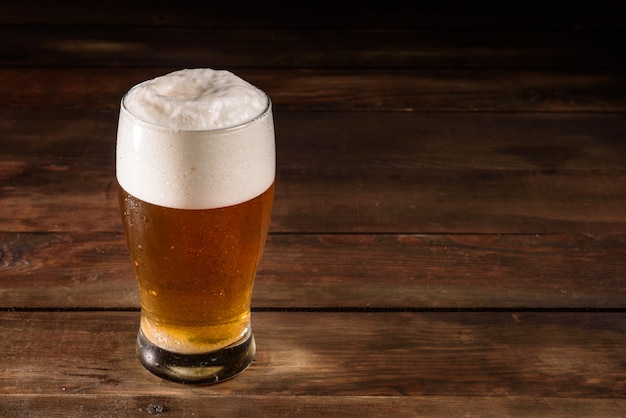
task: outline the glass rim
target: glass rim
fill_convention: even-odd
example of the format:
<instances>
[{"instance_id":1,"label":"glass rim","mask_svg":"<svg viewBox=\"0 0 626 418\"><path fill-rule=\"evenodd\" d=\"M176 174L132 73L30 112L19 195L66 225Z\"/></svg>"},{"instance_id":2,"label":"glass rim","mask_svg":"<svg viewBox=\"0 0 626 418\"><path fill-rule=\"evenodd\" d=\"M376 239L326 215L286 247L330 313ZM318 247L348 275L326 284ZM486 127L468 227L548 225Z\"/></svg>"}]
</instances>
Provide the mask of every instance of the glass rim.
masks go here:
<instances>
[{"instance_id":1,"label":"glass rim","mask_svg":"<svg viewBox=\"0 0 626 418\"><path fill-rule=\"evenodd\" d=\"M252 118L240 123L231 126L216 128L186 129L172 128L146 121L136 116L126 107L125 100L132 91L142 85L151 81L152 80L146 80L131 87L122 97L119 109L135 123L145 128L166 132L180 132L201 133L203 132L215 134L223 132L227 132L241 129L262 119L272 112L272 102L269 96L263 90L256 88L262 93L266 99L266 106L261 113Z\"/></svg>"}]
</instances>

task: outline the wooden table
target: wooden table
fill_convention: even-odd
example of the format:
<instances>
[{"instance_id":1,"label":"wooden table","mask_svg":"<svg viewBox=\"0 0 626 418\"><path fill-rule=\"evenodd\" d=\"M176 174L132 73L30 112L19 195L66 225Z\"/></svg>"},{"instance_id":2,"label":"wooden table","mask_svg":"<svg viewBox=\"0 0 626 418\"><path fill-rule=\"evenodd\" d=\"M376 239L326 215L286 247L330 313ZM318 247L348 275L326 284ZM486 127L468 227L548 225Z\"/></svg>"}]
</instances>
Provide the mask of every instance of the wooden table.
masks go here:
<instances>
[{"instance_id":1,"label":"wooden table","mask_svg":"<svg viewBox=\"0 0 626 418\"><path fill-rule=\"evenodd\" d=\"M282 14L261 8L208 11L192 4L179 11L158 2L147 8L128 2L12 1L0 3L0 263L0 417L226 416L231 417L429 417L494 416L607 417L626 416L626 8L617 1L551 11L541 2L456 5L449 0L422 7L389 1L379 10L293 7ZM133 354L139 316L138 294L121 227L114 183L114 151L119 99L134 83L184 67L228 68L267 91L274 101L278 154L277 189L271 231L253 295L253 326L259 350L254 364L236 379L214 386L188 386L164 381L144 371Z\"/></svg>"}]
</instances>

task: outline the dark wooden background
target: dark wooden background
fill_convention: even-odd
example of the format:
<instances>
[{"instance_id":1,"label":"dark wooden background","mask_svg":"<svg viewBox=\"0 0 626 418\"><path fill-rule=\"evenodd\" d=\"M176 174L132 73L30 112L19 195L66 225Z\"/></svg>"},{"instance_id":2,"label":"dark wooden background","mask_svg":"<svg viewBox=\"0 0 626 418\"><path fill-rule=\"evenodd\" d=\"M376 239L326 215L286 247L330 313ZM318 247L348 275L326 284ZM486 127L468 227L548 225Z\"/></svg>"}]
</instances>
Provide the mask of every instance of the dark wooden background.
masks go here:
<instances>
[{"instance_id":1,"label":"dark wooden background","mask_svg":"<svg viewBox=\"0 0 626 418\"><path fill-rule=\"evenodd\" d=\"M232 4L212 11L204 4L60 1L0 1L0 338L0 416L140 416L288 416L292 417L457 416L624 416L626 406L626 4L616 1L561 5L553 2L355 2L291 3L281 10L270 3ZM143 370L134 357L134 339L138 327L139 300L118 214L114 174L115 139L119 99L135 83L183 67L227 68L268 92L274 103L278 156L277 189L270 235L255 287L253 323L259 355L250 369L234 380L215 386L186 386L162 381Z\"/></svg>"}]
</instances>

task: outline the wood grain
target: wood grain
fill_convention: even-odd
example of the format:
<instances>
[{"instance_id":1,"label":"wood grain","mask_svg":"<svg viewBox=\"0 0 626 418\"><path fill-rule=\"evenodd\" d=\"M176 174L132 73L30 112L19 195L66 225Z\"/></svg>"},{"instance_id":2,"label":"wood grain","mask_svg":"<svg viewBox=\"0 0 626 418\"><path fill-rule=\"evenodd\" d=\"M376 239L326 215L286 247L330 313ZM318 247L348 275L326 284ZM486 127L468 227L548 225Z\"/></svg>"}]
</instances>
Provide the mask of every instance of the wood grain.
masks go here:
<instances>
[{"instance_id":1,"label":"wood grain","mask_svg":"<svg viewBox=\"0 0 626 418\"><path fill-rule=\"evenodd\" d=\"M626 309L626 293L623 274L626 269L626 237L622 235L597 236L558 235L286 235L270 235L257 277L253 297L253 309L343 309L407 309L438 308L526 309L597 308ZM77 309L139 309L137 287L122 233L46 234L36 233L0 234L0 276L3 282L0 300L0 308Z\"/></svg>"},{"instance_id":2,"label":"wood grain","mask_svg":"<svg viewBox=\"0 0 626 418\"><path fill-rule=\"evenodd\" d=\"M360 113L281 112L276 115L278 158L276 202L271 228L273 232L342 233L611 233L624 227L626 203L623 191L625 152L622 140L626 127L620 114L467 114ZM2 181L0 228L5 231L119 231L114 174L115 113L62 111L45 113L15 109L0 116L0 128L4 150L0 160L0 177ZM74 216L65 216L68 207L75 211Z\"/></svg>"},{"instance_id":3,"label":"wood grain","mask_svg":"<svg viewBox=\"0 0 626 418\"><path fill-rule=\"evenodd\" d=\"M347 178L336 172L318 173L316 179L304 174L278 178L274 209L270 228L273 233L411 233L420 234L461 233L552 234L569 233L592 234L609 234L625 229L626 200L621 185L626 181L624 172L586 171L559 174L540 172L489 172L433 170L393 179L385 175ZM84 183L86 177L75 177L67 184L53 182L47 187L22 185L5 191L0 199L3 208L0 214L0 229L9 232L42 232L119 231L121 227L115 192L115 182L112 174L107 177L97 176ZM66 216L64 210L74 210L75 216ZM49 181L62 176L50 175ZM66 194L61 200L58 194Z\"/></svg>"},{"instance_id":4,"label":"wood grain","mask_svg":"<svg viewBox=\"0 0 626 418\"><path fill-rule=\"evenodd\" d=\"M350 2L344 6L324 0L279 11L262 2L247 8L241 2L206 13L205 2L176 7L158 0L146 8L134 2L90 2L26 0L0 3L0 163L0 334L4 338L0 367L0 416L22 417L145 416L157 413L174 416L413 417L488 416L621 417L626 409L626 314L624 276L626 265L626 123L626 48L625 3L612 0L553 7L542 1ZM274 104L278 152L277 193L270 235L253 296L253 322L259 353L251 368L232 381L211 387L175 385L148 374L135 359L134 346L139 319L139 300L119 221L114 173L117 114L120 98L135 83L180 67L228 68L269 92Z\"/></svg>"},{"instance_id":5,"label":"wood grain","mask_svg":"<svg viewBox=\"0 0 626 418\"><path fill-rule=\"evenodd\" d=\"M293 112L277 111L275 117L279 173L315 173L319 171L353 171L356 178L363 170L374 175L384 172L414 172L418 170L444 170L449 171L471 169L505 173L509 171L540 171L556 173L567 170L611 170L617 173L626 167L626 147L621 139L626 135L626 125L621 113L494 113L486 112L474 113L326 112ZM31 167L50 174L72 170L78 173L98 170L113 174L118 113L113 111L46 110L6 110L0 114L0 143L4 152L0 155L4 170L2 176L23 175Z\"/></svg>"},{"instance_id":6,"label":"wood grain","mask_svg":"<svg viewBox=\"0 0 626 418\"><path fill-rule=\"evenodd\" d=\"M58 67L96 66L101 67L197 67L228 68L243 67L324 68L498 68L626 68L624 58L626 31L611 29L589 31L517 30L495 30L483 31L456 29L446 31L408 28L387 29L369 28L287 29L245 28L147 27L138 26L122 31L113 26L74 26L39 25L0 27L0 55L5 66Z\"/></svg>"},{"instance_id":7,"label":"wood grain","mask_svg":"<svg viewBox=\"0 0 626 418\"><path fill-rule=\"evenodd\" d=\"M428 112L448 111L457 112L583 112L622 112L626 110L626 79L624 70L605 69L589 70L520 69L513 70L497 69L429 69L390 70L386 69L340 69L276 68L266 69L244 68L229 68L240 76L263 89L272 98L273 106L280 111L369 111ZM132 86L140 82L176 70L180 67L153 68L0 68L0 94L5 98L0 105L7 108L56 109L118 110L121 97Z\"/></svg>"},{"instance_id":8,"label":"wood grain","mask_svg":"<svg viewBox=\"0 0 626 418\"><path fill-rule=\"evenodd\" d=\"M295 7L282 4L278 6L253 1L241 0L234 4L224 3L212 4L209 13L204 3L190 2L182 8L173 9L170 1L152 1L149 8L140 3L115 0L104 3L85 4L69 0L60 0L53 3L43 0L24 0L17 2L0 2L0 23L11 25L99 25L173 27L179 26L202 27L222 27L305 28L309 29L375 27L380 28L415 27L441 30L458 29L503 29L538 30L623 29L621 18L626 11L623 2L612 0L595 1L592 8L585 4L572 3L563 8L537 0L509 1L505 4L488 0L476 0L470 3L453 0L410 2L399 0L388 0L384 3L349 0L339 3L328 0L319 0L314 3L303 3Z\"/></svg>"},{"instance_id":9,"label":"wood grain","mask_svg":"<svg viewBox=\"0 0 626 418\"><path fill-rule=\"evenodd\" d=\"M362 418L364 413L373 418L401 417L448 418L451 410L463 416L478 416L486 418L545 416L556 418L589 417L620 417L626 406L626 399L562 398L544 397L539 400L530 396L419 396L403 397L335 396L291 396L273 395L245 396L188 394L184 396L164 394L118 396L106 394L63 394L59 396L51 395L0 395L0 414L24 416L40 416L64 418L82 418L86 416L115 418L128 415L141 416L152 414L165 414L180 417L212 417L235 416L243 418L265 416L311 417L338 416L349 418Z\"/></svg>"},{"instance_id":10,"label":"wood grain","mask_svg":"<svg viewBox=\"0 0 626 418\"><path fill-rule=\"evenodd\" d=\"M626 374L622 366L626 350L626 316L622 313L399 313L254 313L253 324L258 345L256 360L247 371L235 379L216 386L194 387L167 382L153 376L143 369L134 356L134 341L139 319L137 312L59 312L49 313L3 312L0 321L4 342L0 391L4 395L55 394L63 403L77 395L115 395L131 393L135 396L163 395L189 397L200 396L348 396L399 398L430 396L525 397L619 399L626 395Z\"/></svg>"}]
</instances>

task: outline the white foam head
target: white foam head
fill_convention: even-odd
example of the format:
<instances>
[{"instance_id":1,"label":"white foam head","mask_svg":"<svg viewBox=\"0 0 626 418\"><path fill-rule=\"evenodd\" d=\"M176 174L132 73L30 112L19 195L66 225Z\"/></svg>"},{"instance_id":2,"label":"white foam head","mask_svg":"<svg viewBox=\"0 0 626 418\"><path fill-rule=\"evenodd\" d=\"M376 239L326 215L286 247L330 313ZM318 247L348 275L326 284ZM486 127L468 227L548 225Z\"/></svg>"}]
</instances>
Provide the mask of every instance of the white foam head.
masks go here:
<instances>
[{"instance_id":1,"label":"white foam head","mask_svg":"<svg viewBox=\"0 0 626 418\"><path fill-rule=\"evenodd\" d=\"M244 202L258 196L272 185L275 175L275 153L273 120L270 100L262 91L229 72L204 69L178 71L140 84L132 88L122 99L118 130L116 165L117 179L123 189L139 199L161 206L185 209L200 209L224 207Z\"/></svg>"}]
</instances>

